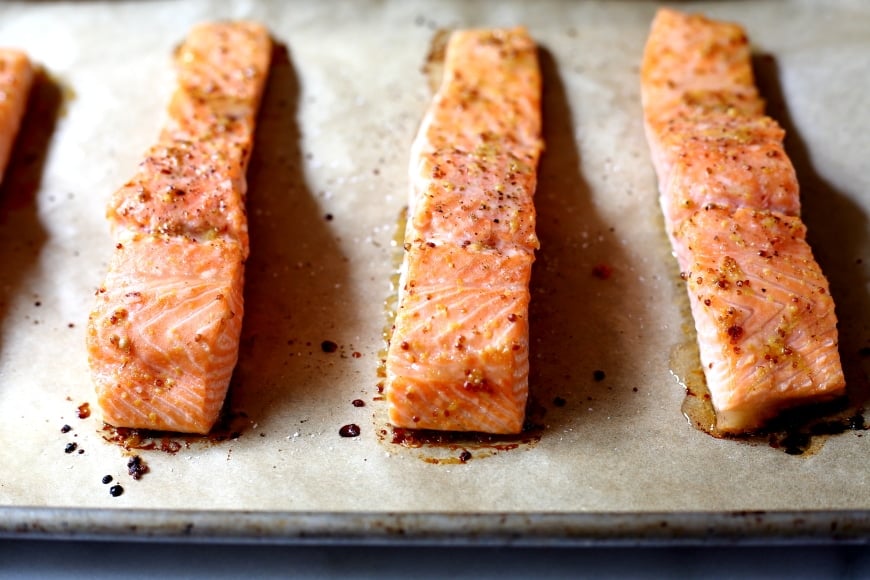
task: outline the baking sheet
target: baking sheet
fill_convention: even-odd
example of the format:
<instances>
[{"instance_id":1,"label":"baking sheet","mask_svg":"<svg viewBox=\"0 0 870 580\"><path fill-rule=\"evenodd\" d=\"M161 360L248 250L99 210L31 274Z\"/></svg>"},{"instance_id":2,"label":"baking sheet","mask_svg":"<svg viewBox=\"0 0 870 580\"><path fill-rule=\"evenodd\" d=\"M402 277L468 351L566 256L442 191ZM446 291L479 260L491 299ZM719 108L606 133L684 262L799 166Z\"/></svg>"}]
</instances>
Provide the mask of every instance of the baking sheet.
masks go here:
<instances>
[{"instance_id":1,"label":"baking sheet","mask_svg":"<svg viewBox=\"0 0 870 580\"><path fill-rule=\"evenodd\" d=\"M456 537L503 531L567 537L570 529L603 538L609 528L642 537L668 523L695 537L734 533L785 536L801 515L817 537L838 521L860 538L870 535L869 434L855 430L814 442L811 452L797 457L764 444L717 440L690 427L680 410L684 394L670 372L672 351L687 340L684 290L663 229L641 119L638 64L655 2L456 2L222 2L6 3L0 6L0 44L25 48L49 73L0 198L0 529L2 533L183 535L194 520L211 522L205 537L260 536L300 538L308 528L314 536L393 537L406 532ZM541 244L533 277L532 390L539 429L515 442L410 448L385 436L377 373L395 249L390 245L407 195L407 152L430 95L422 66L436 28L525 24L542 47L546 155L542 161L537 199ZM171 52L195 22L244 17L267 22L278 44L249 174L249 208L252 250L247 269L245 328L225 426L217 438L175 438L176 452L137 451L150 470L136 482L126 472L130 451L106 440L98 412L80 420L77 408L94 400L84 349L85 322L112 248L103 212L110 193L132 175L143 151L156 139L173 86ZM868 287L870 176L865 170L870 128L865 96L870 92L870 6L854 2L750 2L680 3L681 7L744 23L759 55L759 77L772 114L790 130L787 148L798 169L811 243L829 279L841 322L841 350L853 395L866 396L870 314ZM361 436L342 439L339 428L359 424ZM126 491L112 498L105 474ZM728 514L766 511L761 520ZM609 277L592 275L602 264L613 270ZM336 352L324 352L323 341L336 342Z\"/></svg>"}]
</instances>

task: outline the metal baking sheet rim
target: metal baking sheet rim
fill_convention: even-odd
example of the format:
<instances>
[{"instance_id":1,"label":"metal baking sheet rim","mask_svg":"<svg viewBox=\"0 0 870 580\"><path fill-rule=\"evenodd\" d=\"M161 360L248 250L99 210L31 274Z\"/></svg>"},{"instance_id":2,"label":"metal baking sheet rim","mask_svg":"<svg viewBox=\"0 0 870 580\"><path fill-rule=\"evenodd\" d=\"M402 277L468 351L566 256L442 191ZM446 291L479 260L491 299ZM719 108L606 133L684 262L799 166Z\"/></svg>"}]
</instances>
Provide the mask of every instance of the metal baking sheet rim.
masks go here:
<instances>
[{"instance_id":1,"label":"metal baking sheet rim","mask_svg":"<svg viewBox=\"0 0 870 580\"><path fill-rule=\"evenodd\" d=\"M282 512L155 510L131 509L94 510L73 508L9 507L0 509L0 537L16 539L154 541L214 543L299 544L359 544L470 545L567 546L814 544L870 544L870 510L792 512L782 511L603 513L548 513L532 514L498 513Z\"/></svg>"},{"instance_id":2,"label":"metal baking sheet rim","mask_svg":"<svg viewBox=\"0 0 870 580\"><path fill-rule=\"evenodd\" d=\"M39 506L0 506L0 537L13 538L195 542L235 542L285 544L331 544L342 543L391 544L574 545L739 544L852 543L870 544L870 510L752 511L668 511L628 512L629 506L623 501L626 511L494 512L342 511L190 510L50 507L56 500L50 498ZM579 127L594 128L593 115L602 111L589 106L608 102L604 99L589 100L573 112L586 115L577 121ZM96 184L120 162L112 156L106 156L92 171ZM626 100L635 96L616 84L572 86L594 92L604 88ZM297 36L287 35L294 39L293 72L310 56ZM549 38L547 46L558 57L567 53L565 47L575 39L560 35L562 45ZM635 118L621 113L619 129L625 132ZM717 488L703 487L697 497L715 497ZM593 164L599 158L591 155L591 148L582 150L585 163ZM577 174L578 184L602 174L598 172L587 175ZM816 132L807 131L807 142L821 142ZM796 493L812 498L812 492L798 485ZM586 71L596 71L597 60L589 60ZM803 109L807 115L817 110L809 102ZM287 71L285 82L293 86L295 77ZM94 472L79 470L83 482ZM839 30L845 41L859 37L854 29L854 38ZM416 114L411 121L402 121L402 127L418 122ZM640 173L634 177L639 182L650 181ZM70 486L57 488L53 493L66 493ZM49 442L56 442L57 433L51 430ZM299 191L307 191L312 187L305 181ZM33 463L33 455L24 453L27 463ZM207 469L201 469L202 477L212 477ZM631 11L632 22L643 19ZM634 53L630 42L621 47ZM92 103L80 95L78 103ZM768 38L771 47L779 46L775 40ZM582 504L566 502L569 509ZM639 151L644 142L634 139ZM846 190L866 191L851 185ZM758 502L745 502L757 507L765 504ZM206 12L208 8L204 2L199 10ZM755 465L743 462L744 470ZM624 211L615 205L611 212ZM51 325L41 325L38 330L48 329ZM559 71L572 70L564 65ZM66 262L75 263L58 253ZM333 465L346 465L338 460ZM334 211L330 205L323 210Z\"/></svg>"}]
</instances>

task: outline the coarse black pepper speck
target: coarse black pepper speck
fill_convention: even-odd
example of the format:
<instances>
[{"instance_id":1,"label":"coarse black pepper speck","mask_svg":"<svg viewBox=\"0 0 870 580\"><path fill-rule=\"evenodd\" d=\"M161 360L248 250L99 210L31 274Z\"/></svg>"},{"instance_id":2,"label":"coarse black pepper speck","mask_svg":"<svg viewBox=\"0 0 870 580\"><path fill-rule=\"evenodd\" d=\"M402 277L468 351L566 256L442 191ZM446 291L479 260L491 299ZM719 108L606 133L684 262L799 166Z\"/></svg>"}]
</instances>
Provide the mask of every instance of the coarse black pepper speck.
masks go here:
<instances>
[{"instance_id":1,"label":"coarse black pepper speck","mask_svg":"<svg viewBox=\"0 0 870 580\"><path fill-rule=\"evenodd\" d=\"M124 492L124 488L120 485L114 485L109 488L109 492L112 497L117 497L121 496Z\"/></svg>"},{"instance_id":2,"label":"coarse black pepper speck","mask_svg":"<svg viewBox=\"0 0 870 580\"><path fill-rule=\"evenodd\" d=\"M351 404L355 407L363 407L365 406L365 402L361 399L354 399Z\"/></svg>"},{"instance_id":3,"label":"coarse black pepper speck","mask_svg":"<svg viewBox=\"0 0 870 580\"><path fill-rule=\"evenodd\" d=\"M321 343L321 348L323 352L328 353L334 353L338 348L338 344L330 340L326 340Z\"/></svg>"},{"instance_id":4,"label":"coarse black pepper speck","mask_svg":"<svg viewBox=\"0 0 870 580\"><path fill-rule=\"evenodd\" d=\"M593 379L598 382L603 381L606 377L606 373L602 370L595 370L593 373Z\"/></svg>"},{"instance_id":5,"label":"coarse black pepper speck","mask_svg":"<svg viewBox=\"0 0 870 580\"><path fill-rule=\"evenodd\" d=\"M70 425L66 424L65 424L60 429L62 433L67 433L72 430L72 427Z\"/></svg>"},{"instance_id":6,"label":"coarse black pepper speck","mask_svg":"<svg viewBox=\"0 0 870 580\"><path fill-rule=\"evenodd\" d=\"M77 448L78 447L77 443L73 442L66 444L66 445L64 449L65 453L70 454L74 452Z\"/></svg>"},{"instance_id":7,"label":"coarse black pepper speck","mask_svg":"<svg viewBox=\"0 0 870 580\"><path fill-rule=\"evenodd\" d=\"M111 475L104 475L101 481L103 484L107 484L113 481L113 476Z\"/></svg>"}]
</instances>

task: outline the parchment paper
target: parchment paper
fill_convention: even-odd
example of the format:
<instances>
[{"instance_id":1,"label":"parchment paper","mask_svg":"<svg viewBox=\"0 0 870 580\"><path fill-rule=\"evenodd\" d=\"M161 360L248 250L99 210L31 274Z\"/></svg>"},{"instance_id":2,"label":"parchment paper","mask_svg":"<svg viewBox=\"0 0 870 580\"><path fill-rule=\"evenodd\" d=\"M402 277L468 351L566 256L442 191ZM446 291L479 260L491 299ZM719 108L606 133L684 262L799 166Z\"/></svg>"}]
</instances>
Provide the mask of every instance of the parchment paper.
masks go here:
<instances>
[{"instance_id":1,"label":"parchment paper","mask_svg":"<svg viewBox=\"0 0 870 580\"><path fill-rule=\"evenodd\" d=\"M684 289L664 233L641 118L637 69L655 4L644 2L422 2L221 2L5 3L0 6L0 44L25 48L53 79L37 94L38 119L31 119L0 199L0 506L226 510L573 513L590 512L870 509L870 433L855 430L828 438L797 458L767 445L715 439L692 428L680 413L684 393L669 371L672 350L687 340ZM406 197L408 148L431 95L422 68L435 28L525 24L542 47L546 143L537 198L541 244L533 280L532 391L542 429L512 445L406 448L383 435L377 371L393 264L391 241ZM85 323L112 249L103 211L111 192L131 176L143 153L157 136L174 83L171 54L194 22L239 17L263 20L279 43L248 178L252 252L247 268L245 327L224 440L178 439L178 452L136 451L151 469L137 482L127 474L128 451L106 440L98 412L79 420L76 407L94 400L84 349ZM836 3L807 1L680 3L680 7L744 23L759 54L759 77L772 114L789 130L788 151L797 165L811 242L830 281L841 323L841 349L853 395L865 393L870 319L868 288L870 185L866 151L870 150L870 5L856 0ZM360 437L341 438L341 426L359 424ZM126 490L111 498L104 474ZM613 269L611 277L592 275L600 264ZM335 341L337 352L323 352L322 341ZM455 460L464 448L473 454L465 464Z\"/></svg>"}]
</instances>

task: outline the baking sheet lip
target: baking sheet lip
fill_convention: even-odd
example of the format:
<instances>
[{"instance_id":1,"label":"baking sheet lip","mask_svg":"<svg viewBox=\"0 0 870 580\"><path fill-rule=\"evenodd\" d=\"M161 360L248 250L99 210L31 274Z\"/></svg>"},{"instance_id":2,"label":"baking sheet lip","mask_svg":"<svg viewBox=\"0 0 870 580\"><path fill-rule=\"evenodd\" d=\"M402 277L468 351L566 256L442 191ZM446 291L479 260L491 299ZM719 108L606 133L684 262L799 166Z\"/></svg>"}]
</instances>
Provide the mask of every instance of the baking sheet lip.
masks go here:
<instances>
[{"instance_id":1,"label":"baking sheet lip","mask_svg":"<svg viewBox=\"0 0 870 580\"><path fill-rule=\"evenodd\" d=\"M437 512L364 512L189 510L98 508L2 507L0 511L0 538L21 539L266 544L462 545L571 546L745 545L848 544L870 545L870 510L767 511L603 512L489 512L481 513Z\"/></svg>"}]
</instances>

